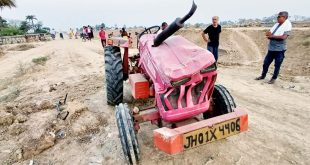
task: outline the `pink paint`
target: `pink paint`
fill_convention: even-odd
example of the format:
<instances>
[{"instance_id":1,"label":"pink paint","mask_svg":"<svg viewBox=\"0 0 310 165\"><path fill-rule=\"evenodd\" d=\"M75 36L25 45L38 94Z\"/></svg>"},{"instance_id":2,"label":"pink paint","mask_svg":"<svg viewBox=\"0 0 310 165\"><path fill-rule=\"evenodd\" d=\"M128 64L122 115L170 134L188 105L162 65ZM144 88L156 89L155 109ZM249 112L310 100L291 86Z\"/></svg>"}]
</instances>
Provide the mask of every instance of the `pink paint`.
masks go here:
<instances>
[{"instance_id":1,"label":"pink paint","mask_svg":"<svg viewBox=\"0 0 310 165\"><path fill-rule=\"evenodd\" d=\"M172 122L189 118L200 114L208 110L210 105L210 97L213 91L215 79L217 74L216 71L203 74L200 73L200 71L212 65L215 61L213 55L207 50L195 45L184 38L180 36L173 36L164 41L159 47L153 47L153 41L156 36L155 34L146 34L141 37L139 41L140 60L139 65L152 80L154 84L156 101L161 118L165 121ZM192 97L192 92L197 85L204 80L206 78L206 82L198 98ZM175 103L169 102L169 97L177 88L181 89L179 95ZM184 79L185 78L190 78L190 81L183 84L179 87L172 87L171 82ZM182 105L182 100L186 99L186 105ZM194 101L198 104L194 104L193 99L198 99Z\"/></svg>"}]
</instances>

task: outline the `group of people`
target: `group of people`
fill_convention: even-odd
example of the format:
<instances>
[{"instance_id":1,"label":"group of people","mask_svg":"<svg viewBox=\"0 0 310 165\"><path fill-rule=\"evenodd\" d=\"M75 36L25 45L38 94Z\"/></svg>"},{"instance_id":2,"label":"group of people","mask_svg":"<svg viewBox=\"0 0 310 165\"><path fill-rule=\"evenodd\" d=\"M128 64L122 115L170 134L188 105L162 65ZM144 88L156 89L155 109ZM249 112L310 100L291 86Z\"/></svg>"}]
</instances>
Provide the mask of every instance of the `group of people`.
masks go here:
<instances>
[{"instance_id":1,"label":"group of people","mask_svg":"<svg viewBox=\"0 0 310 165\"><path fill-rule=\"evenodd\" d=\"M102 26L99 32L99 36L102 46L105 47L107 43L106 33L103 27ZM131 33L128 33L126 30L126 28L122 28L119 32L120 32L118 37L129 39L130 44L132 43L131 38ZM112 31L109 35L108 33L108 38L114 37L114 33Z\"/></svg>"},{"instance_id":2,"label":"group of people","mask_svg":"<svg viewBox=\"0 0 310 165\"><path fill-rule=\"evenodd\" d=\"M74 39L72 38L78 39L79 33L78 29L77 28L75 32L71 27L68 33L67 32L69 39ZM50 32L51 37L54 41L56 38L56 34L58 33L54 30L56 29L52 29ZM64 39L64 33L60 31L61 32L57 32L59 33L59 37L60 39Z\"/></svg>"},{"instance_id":3,"label":"group of people","mask_svg":"<svg viewBox=\"0 0 310 165\"><path fill-rule=\"evenodd\" d=\"M267 39L269 39L268 51L263 63L263 67L261 75L254 80L261 80L265 79L270 65L274 59L275 63L275 67L272 78L267 82L270 84L274 84L279 74L281 66L285 57L285 53L287 49L287 39L290 34L292 27L291 23L288 19L289 15L287 11L279 12L277 19L277 23L265 34ZM218 50L220 42L219 43L220 38L220 34L222 31L221 25L219 25L219 17L215 15L212 19L212 24L202 31L202 36L203 40L207 43L207 48L213 55L217 63L219 57ZM162 22L161 29L157 32L160 33L168 27L168 25L166 22Z\"/></svg>"},{"instance_id":4,"label":"group of people","mask_svg":"<svg viewBox=\"0 0 310 165\"><path fill-rule=\"evenodd\" d=\"M107 41L106 32L104 28L102 27L101 27L99 32L99 36L101 44L102 44L103 48L107 45ZM119 37L123 38L128 39L130 43L128 44L132 44L132 37L130 32L129 34L126 30L126 28L122 27L124 28L120 29L119 34L117 37ZM163 22L161 26L161 29L156 33L158 34L164 30L168 27L168 24L165 22ZM108 34L108 38L110 38L114 37L114 33L112 32Z\"/></svg>"},{"instance_id":5,"label":"group of people","mask_svg":"<svg viewBox=\"0 0 310 165\"><path fill-rule=\"evenodd\" d=\"M72 38L78 39L79 34L79 30L77 28L75 32L72 28L70 28L69 35L69 39L74 39Z\"/></svg>"},{"instance_id":6,"label":"group of people","mask_svg":"<svg viewBox=\"0 0 310 165\"><path fill-rule=\"evenodd\" d=\"M264 60L262 74L254 80L261 80L265 79L270 65L274 59L275 63L275 67L272 78L267 82L273 85L278 77L281 65L285 57L285 53L287 49L286 44L287 46L287 39L290 34L292 27L291 23L288 19L288 12L284 11L279 12L277 19L277 23L265 34L267 39L269 39L268 51L266 56ZM207 44L207 49L213 54L216 61L218 61L218 51L220 34L222 30L218 22L220 17L214 16L212 19L212 24L205 29L202 33L202 38Z\"/></svg>"},{"instance_id":7,"label":"group of people","mask_svg":"<svg viewBox=\"0 0 310 165\"><path fill-rule=\"evenodd\" d=\"M91 41L94 37L93 28L89 25L87 26L83 26L81 36L80 36L82 39L82 41L86 41L87 40Z\"/></svg>"}]
</instances>

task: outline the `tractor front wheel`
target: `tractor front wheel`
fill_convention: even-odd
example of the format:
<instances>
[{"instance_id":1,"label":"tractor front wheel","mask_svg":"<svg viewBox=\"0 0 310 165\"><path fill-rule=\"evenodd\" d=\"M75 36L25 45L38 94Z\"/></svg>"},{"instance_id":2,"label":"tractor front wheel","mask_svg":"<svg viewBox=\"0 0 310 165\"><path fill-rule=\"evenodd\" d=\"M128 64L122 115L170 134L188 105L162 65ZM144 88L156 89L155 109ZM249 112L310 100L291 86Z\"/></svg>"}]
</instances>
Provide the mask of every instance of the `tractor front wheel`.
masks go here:
<instances>
[{"instance_id":1,"label":"tractor front wheel","mask_svg":"<svg viewBox=\"0 0 310 165\"><path fill-rule=\"evenodd\" d=\"M206 119L221 115L233 112L236 107L236 105L233 98L227 89L222 85L215 85L214 90L212 95L212 99L210 105L210 109L204 113L203 114L204 119Z\"/></svg>"},{"instance_id":2,"label":"tractor front wheel","mask_svg":"<svg viewBox=\"0 0 310 165\"><path fill-rule=\"evenodd\" d=\"M105 48L105 73L106 81L107 97L107 101L109 105L117 105L123 102L123 70L122 59L121 55L120 48L115 46L108 46L106 47Z\"/></svg>"},{"instance_id":3,"label":"tractor front wheel","mask_svg":"<svg viewBox=\"0 0 310 165\"><path fill-rule=\"evenodd\" d=\"M128 164L133 165L139 164L138 163L140 159L140 152L137 137L134 129L133 120L132 116L128 108L127 104L121 104L117 106L116 107L116 116L117 126L119 131L119 135L124 155L126 160Z\"/></svg>"}]
</instances>

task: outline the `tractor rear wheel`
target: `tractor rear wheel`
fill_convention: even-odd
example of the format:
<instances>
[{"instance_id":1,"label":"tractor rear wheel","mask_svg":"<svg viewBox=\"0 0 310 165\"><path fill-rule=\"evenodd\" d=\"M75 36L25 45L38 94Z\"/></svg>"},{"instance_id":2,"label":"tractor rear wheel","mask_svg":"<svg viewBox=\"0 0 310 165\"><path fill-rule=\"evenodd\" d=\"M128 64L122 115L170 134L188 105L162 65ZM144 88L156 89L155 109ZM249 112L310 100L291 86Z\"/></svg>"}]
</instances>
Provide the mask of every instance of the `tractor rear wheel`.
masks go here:
<instances>
[{"instance_id":1,"label":"tractor rear wheel","mask_svg":"<svg viewBox=\"0 0 310 165\"><path fill-rule=\"evenodd\" d=\"M212 99L210 105L211 107L209 108L212 108L204 113L203 114L204 119L206 119L221 115L229 113L234 112L234 108L236 108L236 105L233 98L227 89L222 85L215 85L214 90L212 95Z\"/></svg>"},{"instance_id":2,"label":"tractor rear wheel","mask_svg":"<svg viewBox=\"0 0 310 165\"><path fill-rule=\"evenodd\" d=\"M122 59L121 55L120 48L115 46L108 46L106 47L105 48L105 69L107 96L107 101L109 105L117 105L123 102L123 72Z\"/></svg>"},{"instance_id":3,"label":"tractor rear wheel","mask_svg":"<svg viewBox=\"0 0 310 165\"><path fill-rule=\"evenodd\" d=\"M116 114L117 126L119 131L119 135L121 142L122 147L126 160L130 165L137 165L140 159L140 152L137 137L134 129L132 116L128 108L127 104L121 104L117 106L116 107Z\"/></svg>"}]
</instances>

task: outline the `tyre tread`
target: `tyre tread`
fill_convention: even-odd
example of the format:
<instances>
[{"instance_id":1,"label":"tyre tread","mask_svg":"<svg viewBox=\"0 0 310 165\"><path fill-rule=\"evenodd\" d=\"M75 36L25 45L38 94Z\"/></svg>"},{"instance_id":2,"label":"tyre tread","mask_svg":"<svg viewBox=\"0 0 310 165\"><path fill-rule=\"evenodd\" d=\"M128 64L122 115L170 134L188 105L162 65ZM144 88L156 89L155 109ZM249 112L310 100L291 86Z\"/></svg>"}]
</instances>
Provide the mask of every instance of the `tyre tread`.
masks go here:
<instances>
[{"instance_id":1,"label":"tyre tread","mask_svg":"<svg viewBox=\"0 0 310 165\"><path fill-rule=\"evenodd\" d=\"M117 105L123 102L123 71L122 60L120 50L120 48L115 46L109 46L105 47L105 69L106 81L107 97L107 101L109 105Z\"/></svg>"},{"instance_id":2,"label":"tyre tread","mask_svg":"<svg viewBox=\"0 0 310 165\"><path fill-rule=\"evenodd\" d=\"M116 116L117 124L119 131L120 138L124 154L127 161L130 165L134 165L139 163L140 157L140 152L137 137L134 130L133 121L132 115L131 115L127 104L121 104L117 106L116 107Z\"/></svg>"}]
</instances>

